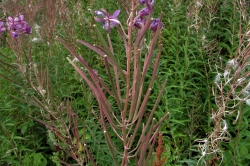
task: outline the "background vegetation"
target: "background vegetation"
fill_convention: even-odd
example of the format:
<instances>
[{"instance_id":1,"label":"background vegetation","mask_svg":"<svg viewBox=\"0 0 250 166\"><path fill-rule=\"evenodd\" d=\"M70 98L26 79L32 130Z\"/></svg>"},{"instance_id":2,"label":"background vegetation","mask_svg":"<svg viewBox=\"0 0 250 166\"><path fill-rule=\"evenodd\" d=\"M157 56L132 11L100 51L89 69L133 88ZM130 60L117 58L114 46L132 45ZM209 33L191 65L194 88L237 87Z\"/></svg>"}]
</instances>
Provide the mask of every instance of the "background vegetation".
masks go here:
<instances>
[{"instance_id":1,"label":"background vegetation","mask_svg":"<svg viewBox=\"0 0 250 166\"><path fill-rule=\"evenodd\" d=\"M21 43L12 43L7 33L1 35L0 72L0 165L35 165L39 166L75 164L92 165L94 159L96 165L106 166L115 165L107 146L101 125L98 105L91 91L66 58L74 58L62 44L57 40L56 36L62 38L78 53L83 56L89 65L96 70L103 80L109 80L103 62L95 53L86 47L76 42L77 39L92 43L98 43L98 37L91 27L95 22L92 12L104 8L111 13L119 8L121 12L119 19L124 25L128 17L129 1L113 0L98 1L92 0L73 0L69 1L57 0L9 0L0 2L1 10L0 15L3 21L9 16L14 16L22 13L27 21L32 27L32 34L20 38ZM163 49L154 90L158 92L163 81L167 79L165 90L155 114L156 120L160 120L166 112L170 113L168 118L164 121L160 130L165 151L161 156L166 157L166 161L163 165L170 166L189 165L222 165L248 166L250 162L250 143L249 120L250 116L249 51L249 2L241 0L187 0L157 0L155 3L154 18L162 11L164 27L159 38L163 43ZM124 61L124 49L121 38L115 30L110 35L113 42L114 50L120 50L117 58L120 62ZM153 106L158 94L154 92L149 101L149 106ZM43 93L48 94L52 100L48 101L43 97ZM22 63L17 62L17 57L21 57ZM101 32L105 34L101 26L97 24ZM112 142L118 141L114 134ZM48 108L54 112L47 112ZM147 85L150 80L144 81ZM148 117L144 117L145 122Z\"/></svg>"}]
</instances>

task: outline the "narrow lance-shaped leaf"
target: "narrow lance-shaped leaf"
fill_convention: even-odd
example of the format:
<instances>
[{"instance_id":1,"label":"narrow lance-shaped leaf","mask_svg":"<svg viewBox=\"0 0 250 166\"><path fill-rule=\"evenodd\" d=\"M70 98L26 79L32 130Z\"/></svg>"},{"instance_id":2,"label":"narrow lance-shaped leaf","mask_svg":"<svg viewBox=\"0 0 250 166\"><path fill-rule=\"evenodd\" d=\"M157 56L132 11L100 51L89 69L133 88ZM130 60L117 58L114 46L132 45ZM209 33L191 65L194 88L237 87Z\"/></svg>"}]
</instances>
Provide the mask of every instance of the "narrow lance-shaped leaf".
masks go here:
<instances>
[{"instance_id":1,"label":"narrow lance-shaped leaf","mask_svg":"<svg viewBox=\"0 0 250 166\"><path fill-rule=\"evenodd\" d=\"M145 128L146 129L147 129L150 123L150 122L153 118L154 113L156 109L159 105L158 105L160 101L160 97L161 98L164 91L165 85L166 87L167 80L165 80L160 90L160 92L156 100L152 110L151 109L150 114L146 123Z\"/></svg>"},{"instance_id":2,"label":"narrow lance-shaped leaf","mask_svg":"<svg viewBox=\"0 0 250 166\"><path fill-rule=\"evenodd\" d=\"M132 145L134 140L139 127L141 123L142 117L143 117L147 102L151 93L152 89L148 89L145 96L140 108L140 109L138 113L139 118L137 119L133 119L133 123L132 121L133 124L136 120L136 125L132 135L130 138L129 142L130 144L128 145L129 149Z\"/></svg>"},{"instance_id":3,"label":"narrow lance-shaped leaf","mask_svg":"<svg viewBox=\"0 0 250 166\"><path fill-rule=\"evenodd\" d=\"M111 140L111 138L108 132L108 129L106 123L104 119L103 112L104 112L103 109L104 109L101 103L99 103L100 109L101 113L100 111L101 119L103 124L104 130L104 135L107 142L108 147L111 153L111 155L113 159L117 166L119 165L116 159L114 152L114 150L119 153L119 152L114 146ZM100 102L99 100L98 102Z\"/></svg>"},{"instance_id":4,"label":"narrow lance-shaped leaf","mask_svg":"<svg viewBox=\"0 0 250 166\"><path fill-rule=\"evenodd\" d=\"M158 36L158 35L160 31L162 18L162 13L159 20L159 24L158 24L156 32L154 34L150 47L149 52L147 56L147 60L146 58L143 68L142 79L141 77L142 83L143 83L145 75L146 75L146 72L151 61L152 55L153 55L153 51L154 51Z\"/></svg>"},{"instance_id":5,"label":"narrow lance-shaped leaf","mask_svg":"<svg viewBox=\"0 0 250 166\"><path fill-rule=\"evenodd\" d=\"M103 46L106 50L107 51L107 55L112 61L117 68L119 73L123 80L124 81L126 80L125 77L124 73L122 71L122 69L121 69L119 64L116 60L114 56L110 50L108 45L101 34L96 26L94 26L95 29L99 38L100 39Z\"/></svg>"},{"instance_id":6,"label":"narrow lance-shaped leaf","mask_svg":"<svg viewBox=\"0 0 250 166\"><path fill-rule=\"evenodd\" d=\"M108 72L108 74L110 81L113 91L116 101L120 110L122 110L122 106L120 100L119 96L118 98L118 93L116 88L115 85L115 84L112 77L110 69L109 64L107 61L107 56L105 56L104 59L106 68Z\"/></svg>"},{"instance_id":7,"label":"narrow lance-shaped leaf","mask_svg":"<svg viewBox=\"0 0 250 166\"><path fill-rule=\"evenodd\" d=\"M111 91L109 89L106 85L94 72L88 65L86 61L85 62L84 58L80 57L70 46L68 46L59 36L58 39L71 53L73 55L85 66L90 73L91 76L94 76L93 82L96 78L98 81L105 89L110 95L112 95Z\"/></svg>"},{"instance_id":8,"label":"narrow lance-shaped leaf","mask_svg":"<svg viewBox=\"0 0 250 166\"><path fill-rule=\"evenodd\" d=\"M107 106L108 102L107 104L107 101L103 101L106 99L103 99L103 95L101 93L103 92L100 92L97 88L87 77L84 72L79 69L71 60L67 58L72 65L73 65L76 70L87 83L91 89L93 93L96 97L96 98L100 98L101 99L103 103L101 104L105 105L107 110L110 110L110 106ZM105 111L105 113L104 111L105 115L110 123L114 128L117 128L113 121L109 112L110 111Z\"/></svg>"}]
</instances>

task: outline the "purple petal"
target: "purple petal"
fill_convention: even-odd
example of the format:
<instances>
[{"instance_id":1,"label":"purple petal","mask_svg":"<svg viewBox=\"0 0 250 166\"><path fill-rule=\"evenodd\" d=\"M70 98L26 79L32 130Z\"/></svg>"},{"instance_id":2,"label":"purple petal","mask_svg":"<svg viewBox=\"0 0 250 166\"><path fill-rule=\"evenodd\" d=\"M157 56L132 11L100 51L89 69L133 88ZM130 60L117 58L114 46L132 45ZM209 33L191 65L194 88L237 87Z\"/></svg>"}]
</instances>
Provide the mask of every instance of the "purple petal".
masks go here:
<instances>
[{"instance_id":1,"label":"purple petal","mask_svg":"<svg viewBox=\"0 0 250 166\"><path fill-rule=\"evenodd\" d=\"M154 4L154 1L150 2L152 3L147 3L147 7L150 12L152 12Z\"/></svg>"},{"instance_id":2,"label":"purple petal","mask_svg":"<svg viewBox=\"0 0 250 166\"><path fill-rule=\"evenodd\" d=\"M110 23L111 27L117 26L115 25L119 24L116 22L112 22Z\"/></svg>"},{"instance_id":3,"label":"purple petal","mask_svg":"<svg viewBox=\"0 0 250 166\"><path fill-rule=\"evenodd\" d=\"M142 27L142 21L139 17L139 19L136 19L134 23L134 26L139 29L143 28Z\"/></svg>"},{"instance_id":4,"label":"purple petal","mask_svg":"<svg viewBox=\"0 0 250 166\"><path fill-rule=\"evenodd\" d=\"M18 22L19 20L18 16L17 18L16 16L14 19L14 22Z\"/></svg>"},{"instance_id":5,"label":"purple petal","mask_svg":"<svg viewBox=\"0 0 250 166\"><path fill-rule=\"evenodd\" d=\"M23 27L23 33L27 34L31 34L31 27L27 25Z\"/></svg>"},{"instance_id":6,"label":"purple petal","mask_svg":"<svg viewBox=\"0 0 250 166\"><path fill-rule=\"evenodd\" d=\"M14 28L16 29L20 29L24 26L21 24L14 24Z\"/></svg>"},{"instance_id":7,"label":"purple petal","mask_svg":"<svg viewBox=\"0 0 250 166\"><path fill-rule=\"evenodd\" d=\"M152 23L150 26L150 29L154 32L156 32L159 22L160 19L158 18L156 18ZM160 24L161 24L160 27L161 29L163 26L162 21Z\"/></svg>"},{"instance_id":8,"label":"purple petal","mask_svg":"<svg viewBox=\"0 0 250 166\"><path fill-rule=\"evenodd\" d=\"M140 5L141 4L145 4L145 0L139 0Z\"/></svg>"},{"instance_id":9,"label":"purple petal","mask_svg":"<svg viewBox=\"0 0 250 166\"><path fill-rule=\"evenodd\" d=\"M117 10L113 13L112 18L117 18L118 14L119 16L120 10Z\"/></svg>"},{"instance_id":10,"label":"purple petal","mask_svg":"<svg viewBox=\"0 0 250 166\"><path fill-rule=\"evenodd\" d=\"M13 22L13 18L9 16L8 19L8 21Z\"/></svg>"},{"instance_id":11,"label":"purple petal","mask_svg":"<svg viewBox=\"0 0 250 166\"><path fill-rule=\"evenodd\" d=\"M5 27L1 27L0 32L0 33L5 31L7 29Z\"/></svg>"},{"instance_id":12,"label":"purple petal","mask_svg":"<svg viewBox=\"0 0 250 166\"><path fill-rule=\"evenodd\" d=\"M18 37L18 33L14 31L12 31L12 35L15 39L16 38Z\"/></svg>"},{"instance_id":13,"label":"purple petal","mask_svg":"<svg viewBox=\"0 0 250 166\"><path fill-rule=\"evenodd\" d=\"M19 15L20 20L23 21L24 21L24 16L23 15Z\"/></svg>"},{"instance_id":14,"label":"purple petal","mask_svg":"<svg viewBox=\"0 0 250 166\"><path fill-rule=\"evenodd\" d=\"M139 11L139 16L142 17L149 15L149 9L148 8L144 8Z\"/></svg>"}]
</instances>

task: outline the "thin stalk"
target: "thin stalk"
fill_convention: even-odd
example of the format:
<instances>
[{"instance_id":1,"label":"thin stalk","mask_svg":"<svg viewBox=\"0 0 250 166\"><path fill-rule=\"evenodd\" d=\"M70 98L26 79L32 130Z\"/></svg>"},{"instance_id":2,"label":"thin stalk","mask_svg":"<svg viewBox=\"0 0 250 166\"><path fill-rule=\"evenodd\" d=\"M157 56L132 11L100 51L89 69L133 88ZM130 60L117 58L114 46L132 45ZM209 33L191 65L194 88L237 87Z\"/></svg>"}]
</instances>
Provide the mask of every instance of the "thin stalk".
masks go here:
<instances>
[{"instance_id":1,"label":"thin stalk","mask_svg":"<svg viewBox=\"0 0 250 166\"><path fill-rule=\"evenodd\" d=\"M134 67L133 78L132 89L132 93L131 98L132 96L131 102L129 116L128 121L132 120L131 119L131 116L132 118L134 113L136 102L137 104L137 95L136 90L137 92L136 86L138 81L139 81L138 77L139 79L139 66L137 64L137 50L134 50Z\"/></svg>"},{"instance_id":2,"label":"thin stalk","mask_svg":"<svg viewBox=\"0 0 250 166\"><path fill-rule=\"evenodd\" d=\"M1 63L8 66L9 67L15 70L18 69L13 65L9 64L1 60L0 59L0 63ZM6 69L8 68L5 68L5 67L1 65L5 70L12 74L11 72Z\"/></svg>"},{"instance_id":3,"label":"thin stalk","mask_svg":"<svg viewBox=\"0 0 250 166\"><path fill-rule=\"evenodd\" d=\"M117 68L119 73L120 73L121 76L124 81L126 80L124 75L121 69L119 64L116 60L114 56L110 50L109 47L100 33L97 27L95 25L94 27L95 29L99 38L100 39L102 44L103 44L103 46L107 52L108 57L111 59Z\"/></svg>"},{"instance_id":4,"label":"thin stalk","mask_svg":"<svg viewBox=\"0 0 250 166\"><path fill-rule=\"evenodd\" d=\"M151 89L153 85L156 75L158 67L159 67L159 63L162 49L162 43L159 47L158 55L157 56L155 62L152 76L149 84L148 89ZM140 114L141 114L139 110L138 114L134 114L133 121L136 121L139 115Z\"/></svg>"},{"instance_id":5,"label":"thin stalk","mask_svg":"<svg viewBox=\"0 0 250 166\"><path fill-rule=\"evenodd\" d=\"M4 78L13 83L21 87L22 87L22 85L9 78L8 77L3 75L0 73L0 76L4 77Z\"/></svg>"},{"instance_id":6,"label":"thin stalk","mask_svg":"<svg viewBox=\"0 0 250 166\"><path fill-rule=\"evenodd\" d=\"M108 42L111 53L114 55L113 47L112 44L109 34L107 34Z\"/></svg>"},{"instance_id":7,"label":"thin stalk","mask_svg":"<svg viewBox=\"0 0 250 166\"><path fill-rule=\"evenodd\" d=\"M90 153L88 149L86 144L84 144L84 149L86 152L88 156L88 157L92 163L94 165L92 166L97 166L96 162L95 162L93 157Z\"/></svg>"},{"instance_id":8,"label":"thin stalk","mask_svg":"<svg viewBox=\"0 0 250 166\"><path fill-rule=\"evenodd\" d=\"M95 98L100 98L102 100L102 104L104 104L105 108L106 108L104 112L109 122L114 128L118 129L118 128L114 123L111 117L110 112L112 112L111 109L112 111L111 107L108 102L106 98L100 89L93 84L87 77L84 72L79 69L69 58L67 58L72 65L73 65L76 70L87 83L95 96L97 97ZM95 80L96 79L92 80L95 81Z\"/></svg>"},{"instance_id":9,"label":"thin stalk","mask_svg":"<svg viewBox=\"0 0 250 166\"><path fill-rule=\"evenodd\" d=\"M120 100L118 96L117 90L116 89L115 84L112 77L109 65L107 58L107 56L105 56L104 59L106 68L108 72L108 75L110 80L111 86L113 90L114 96L118 105L120 111L121 109L122 111L122 108Z\"/></svg>"},{"instance_id":10,"label":"thin stalk","mask_svg":"<svg viewBox=\"0 0 250 166\"><path fill-rule=\"evenodd\" d=\"M133 133L129 140L129 146L127 147L131 148L132 145L135 137L137 133L139 127L141 123L142 118L144 114L146 106L148 100L152 89L148 89L145 96L140 108L139 113L138 112L139 116L137 120L135 128Z\"/></svg>"},{"instance_id":11,"label":"thin stalk","mask_svg":"<svg viewBox=\"0 0 250 166\"><path fill-rule=\"evenodd\" d=\"M106 85L94 72L88 65L86 61L85 61L83 57L81 57L68 45L59 37L58 36L58 40L72 53L70 54L74 55L84 66L85 67L87 68L89 73L90 73L90 77L91 76L93 81L98 80L98 81L105 89L111 96L112 94L111 92ZM80 41L78 42L82 42L84 43L86 42ZM67 59L69 60L68 57Z\"/></svg>"},{"instance_id":12,"label":"thin stalk","mask_svg":"<svg viewBox=\"0 0 250 166\"><path fill-rule=\"evenodd\" d=\"M145 126L146 130L148 127L150 122L153 118L154 113L160 101L160 97L161 98L164 91L165 85L166 87L167 80L165 80L162 86L159 94L153 107L153 108L150 112L150 114L148 118L147 122Z\"/></svg>"},{"instance_id":13,"label":"thin stalk","mask_svg":"<svg viewBox=\"0 0 250 166\"><path fill-rule=\"evenodd\" d=\"M143 85L146 73L150 63L151 63L151 57L152 59L154 49L157 41L158 35L160 31L161 27L159 26L162 24L158 24L158 25L157 29L153 37L150 47L149 52L144 63L142 74L140 81L140 88L138 94L139 92L138 101L140 101L142 96ZM137 102L136 110L138 110L140 102ZM161 23L162 19L162 14L161 14L159 22ZM161 53L161 52L162 51L158 52ZM160 48L162 47L161 45Z\"/></svg>"},{"instance_id":14,"label":"thin stalk","mask_svg":"<svg viewBox=\"0 0 250 166\"><path fill-rule=\"evenodd\" d=\"M141 71L141 56L142 50L137 48L137 46L135 46L134 51L134 66L137 66L135 67L134 68L134 75L133 80L135 80L133 84L132 95L132 100L130 110L129 116L129 120L127 121L131 121L131 119L134 115L136 110L136 107L137 103L140 103L140 100L138 100L140 95L140 91ZM142 48L142 41L140 44L140 48Z\"/></svg>"},{"instance_id":15,"label":"thin stalk","mask_svg":"<svg viewBox=\"0 0 250 166\"><path fill-rule=\"evenodd\" d=\"M104 130L104 135L107 142L108 147L110 152L111 152L111 155L116 165L119 166L119 165L116 159L114 152L114 150L118 152L120 151L116 150L116 148L114 147L108 132L108 129L106 125L106 121L105 123L103 112L104 112L103 109L104 109L101 103L99 104L100 108L100 113L103 126ZM100 102L99 100L98 103Z\"/></svg>"},{"instance_id":16,"label":"thin stalk","mask_svg":"<svg viewBox=\"0 0 250 166\"><path fill-rule=\"evenodd\" d=\"M152 142L150 149L148 153L148 155L145 161L145 163L149 163L147 162L151 159L149 158L153 158L152 155L155 145L157 138L160 128L158 127L156 131L153 135L151 139L150 138L150 142ZM153 138L153 142L152 140Z\"/></svg>"},{"instance_id":17,"label":"thin stalk","mask_svg":"<svg viewBox=\"0 0 250 166\"><path fill-rule=\"evenodd\" d=\"M151 18L152 16L152 12L150 12L147 19L145 24L137 37L134 43L134 46L138 46L138 45L141 41L143 37L149 28L149 26L150 26L152 22Z\"/></svg>"},{"instance_id":18,"label":"thin stalk","mask_svg":"<svg viewBox=\"0 0 250 166\"><path fill-rule=\"evenodd\" d=\"M150 46L149 52L147 56L147 60L146 58L143 68L142 76L141 81L142 79L141 83L143 84L146 73L147 70L151 61L151 60L155 46L157 41L158 35L160 31L160 28L161 24L160 24L162 20L162 14L161 14L158 26L153 38Z\"/></svg>"},{"instance_id":19,"label":"thin stalk","mask_svg":"<svg viewBox=\"0 0 250 166\"><path fill-rule=\"evenodd\" d=\"M128 107L130 94L130 76L131 68L130 70L131 61L132 43L132 32L134 16L135 4L135 0L132 0L131 3L132 9L131 7L130 20L128 30L128 45L126 49L127 66L126 85L126 99L124 104L124 108L122 114L122 131L123 139L124 151L124 155L122 163L122 165L124 165L128 166L128 148L126 134L127 136L126 129L126 115Z\"/></svg>"},{"instance_id":20,"label":"thin stalk","mask_svg":"<svg viewBox=\"0 0 250 166\"><path fill-rule=\"evenodd\" d=\"M145 162L145 158L148 146L149 146L151 135L153 131L154 121L153 119L150 130L149 131L142 141L140 145L142 146L139 148L138 147L138 151L140 151L140 157L138 163L138 165L143 165L147 164ZM145 128L142 130L146 130Z\"/></svg>"}]
</instances>

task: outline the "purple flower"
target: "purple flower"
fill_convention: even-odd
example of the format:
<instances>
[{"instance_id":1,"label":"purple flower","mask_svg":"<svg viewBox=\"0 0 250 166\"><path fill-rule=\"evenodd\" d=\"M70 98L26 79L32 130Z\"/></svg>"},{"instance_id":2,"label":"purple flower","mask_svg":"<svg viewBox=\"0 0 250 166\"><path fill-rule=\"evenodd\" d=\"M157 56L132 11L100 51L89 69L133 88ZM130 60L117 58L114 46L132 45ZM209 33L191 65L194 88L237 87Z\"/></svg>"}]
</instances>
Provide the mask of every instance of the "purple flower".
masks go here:
<instances>
[{"instance_id":1,"label":"purple flower","mask_svg":"<svg viewBox=\"0 0 250 166\"><path fill-rule=\"evenodd\" d=\"M22 15L17 16L19 17L14 17L14 18L9 16L7 19L6 25L8 26L8 29L11 33L14 38L16 38L22 33L26 34L30 34L31 32L31 28L28 24L24 19L24 16Z\"/></svg>"},{"instance_id":2,"label":"purple flower","mask_svg":"<svg viewBox=\"0 0 250 166\"><path fill-rule=\"evenodd\" d=\"M139 17L141 18L150 14L148 13L150 12L148 8L146 7L142 9L141 9L138 14Z\"/></svg>"},{"instance_id":3,"label":"purple flower","mask_svg":"<svg viewBox=\"0 0 250 166\"><path fill-rule=\"evenodd\" d=\"M140 5L141 4L145 4L145 0L139 0Z\"/></svg>"},{"instance_id":4,"label":"purple flower","mask_svg":"<svg viewBox=\"0 0 250 166\"><path fill-rule=\"evenodd\" d=\"M17 32L13 31L11 33L12 37L17 38L19 35Z\"/></svg>"},{"instance_id":5,"label":"purple flower","mask_svg":"<svg viewBox=\"0 0 250 166\"><path fill-rule=\"evenodd\" d=\"M140 18L136 19L135 19L134 23L134 27L138 28L139 29L143 28L142 27L142 19Z\"/></svg>"},{"instance_id":6,"label":"purple flower","mask_svg":"<svg viewBox=\"0 0 250 166\"><path fill-rule=\"evenodd\" d=\"M138 14L135 18L136 21L139 17L143 23L144 18L143 20L143 17L147 16L152 12L154 4L154 0L140 0L139 2L142 4L146 4L146 7L142 9L138 12Z\"/></svg>"},{"instance_id":7,"label":"purple flower","mask_svg":"<svg viewBox=\"0 0 250 166\"><path fill-rule=\"evenodd\" d=\"M149 4L153 2L153 0L139 0L139 3L142 4L149 3Z\"/></svg>"},{"instance_id":8,"label":"purple flower","mask_svg":"<svg viewBox=\"0 0 250 166\"><path fill-rule=\"evenodd\" d=\"M154 5L154 0L147 0L146 4L150 11L151 11Z\"/></svg>"},{"instance_id":9,"label":"purple flower","mask_svg":"<svg viewBox=\"0 0 250 166\"><path fill-rule=\"evenodd\" d=\"M152 12L152 9L154 5L154 0L139 0L139 3L142 4L146 4L146 5L150 12L151 10Z\"/></svg>"},{"instance_id":10,"label":"purple flower","mask_svg":"<svg viewBox=\"0 0 250 166\"><path fill-rule=\"evenodd\" d=\"M113 14L114 15L110 15L105 9L101 9L102 11L103 12L99 11L95 11L94 13L98 16L101 16L99 17L95 17L95 20L102 23L104 29L108 30L108 33L110 33L111 29L112 28L118 24L120 23L118 19L117 18L120 12L120 10L116 10Z\"/></svg>"},{"instance_id":11,"label":"purple flower","mask_svg":"<svg viewBox=\"0 0 250 166\"><path fill-rule=\"evenodd\" d=\"M21 28L22 28L22 25L21 25L18 17L13 18L9 16L7 20L6 25L8 26L8 30L12 31L16 31Z\"/></svg>"},{"instance_id":12,"label":"purple flower","mask_svg":"<svg viewBox=\"0 0 250 166\"><path fill-rule=\"evenodd\" d=\"M2 21L0 21L0 34L6 30L6 27L5 29L4 25Z\"/></svg>"},{"instance_id":13,"label":"purple flower","mask_svg":"<svg viewBox=\"0 0 250 166\"><path fill-rule=\"evenodd\" d=\"M31 27L30 26L26 24L26 25L23 26L23 33L27 34L31 34Z\"/></svg>"},{"instance_id":14,"label":"purple flower","mask_svg":"<svg viewBox=\"0 0 250 166\"><path fill-rule=\"evenodd\" d=\"M158 18L154 19L154 20L150 26L150 29L154 32L156 32L159 22L160 18ZM160 24L161 24L160 27L161 29L163 26L162 21Z\"/></svg>"}]
</instances>

